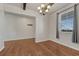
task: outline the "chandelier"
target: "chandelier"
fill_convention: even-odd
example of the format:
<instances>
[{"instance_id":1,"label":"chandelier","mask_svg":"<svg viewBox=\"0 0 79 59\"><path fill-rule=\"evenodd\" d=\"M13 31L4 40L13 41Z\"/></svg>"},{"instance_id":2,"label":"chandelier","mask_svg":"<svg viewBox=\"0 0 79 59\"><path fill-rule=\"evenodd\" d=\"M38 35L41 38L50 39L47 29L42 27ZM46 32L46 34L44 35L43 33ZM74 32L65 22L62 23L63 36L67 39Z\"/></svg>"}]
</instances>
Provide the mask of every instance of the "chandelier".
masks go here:
<instances>
[{"instance_id":1,"label":"chandelier","mask_svg":"<svg viewBox=\"0 0 79 59\"><path fill-rule=\"evenodd\" d=\"M50 3L46 4L40 4L42 5L36 8L39 10L40 14L45 15L49 10L54 3Z\"/></svg>"}]
</instances>

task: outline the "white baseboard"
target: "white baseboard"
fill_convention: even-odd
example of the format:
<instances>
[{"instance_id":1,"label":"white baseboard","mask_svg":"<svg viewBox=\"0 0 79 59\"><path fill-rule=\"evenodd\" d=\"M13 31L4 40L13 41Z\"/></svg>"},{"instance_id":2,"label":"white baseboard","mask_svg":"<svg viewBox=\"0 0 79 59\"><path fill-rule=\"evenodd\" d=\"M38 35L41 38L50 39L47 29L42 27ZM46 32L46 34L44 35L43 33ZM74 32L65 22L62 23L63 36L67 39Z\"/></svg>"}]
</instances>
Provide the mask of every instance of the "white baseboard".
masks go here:
<instances>
[{"instance_id":1,"label":"white baseboard","mask_svg":"<svg viewBox=\"0 0 79 59\"><path fill-rule=\"evenodd\" d=\"M9 39L3 41L9 41L18 40L29 39L35 38L36 37L32 37L28 38L21 38Z\"/></svg>"},{"instance_id":2,"label":"white baseboard","mask_svg":"<svg viewBox=\"0 0 79 59\"><path fill-rule=\"evenodd\" d=\"M41 40L39 40L35 39L36 44L37 43L45 41L49 40L47 39L43 40L45 39Z\"/></svg>"},{"instance_id":3,"label":"white baseboard","mask_svg":"<svg viewBox=\"0 0 79 59\"><path fill-rule=\"evenodd\" d=\"M68 47L76 50L79 51L79 48L78 47L79 47L78 45L79 45L79 44L75 44L74 42L73 45L69 45L63 42L61 42L56 40L49 39L52 41L56 42L57 43ZM77 46L78 46L78 47Z\"/></svg>"},{"instance_id":4,"label":"white baseboard","mask_svg":"<svg viewBox=\"0 0 79 59\"><path fill-rule=\"evenodd\" d=\"M0 47L0 53L4 48L3 46L1 49Z\"/></svg>"}]
</instances>

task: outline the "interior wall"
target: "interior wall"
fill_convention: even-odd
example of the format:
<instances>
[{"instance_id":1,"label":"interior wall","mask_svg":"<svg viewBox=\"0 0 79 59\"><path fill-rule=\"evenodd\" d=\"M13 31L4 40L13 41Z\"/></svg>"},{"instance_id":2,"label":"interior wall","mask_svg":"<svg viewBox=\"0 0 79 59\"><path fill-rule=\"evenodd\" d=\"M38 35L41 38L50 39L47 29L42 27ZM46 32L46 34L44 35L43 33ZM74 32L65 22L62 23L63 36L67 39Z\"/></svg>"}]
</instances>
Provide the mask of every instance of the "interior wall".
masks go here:
<instances>
[{"instance_id":1,"label":"interior wall","mask_svg":"<svg viewBox=\"0 0 79 59\"><path fill-rule=\"evenodd\" d=\"M47 18L50 16L46 15L44 16L42 15L41 17L37 17L39 18L35 21L37 22L36 25L37 26L36 29L36 38L37 36L36 42L40 42L48 40L48 31L49 27L48 29L48 23L49 19ZM40 18L41 18L41 19L40 20Z\"/></svg>"},{"instance_id":2,"label":"interior wall","mask_svg":"<svg viewBox=\"0 0 79 59\"><path fill-rule=\"evenodd\" d=\"M4 27L5 25L4 12L3 8L3 4L0 4L0 51L4 48L4 44L5 34L5 29L7 28Z\"/></svg>"},{"instance_id":3,"label":"interior wall","mask_svg":"<svg viewBox=\"0 0 79 59\"><path fill-rule=\"evenodd\" d=\"M49 21L49 15L46 14L43 18L44 24L44 30L45 40L48 40L49 32L49 23L48 25Z\"/></svg>"},{"instance_id":4,"label":"interior wall","mask_svg":"<svg viewBox=\"0 0 79 59\"><path fill-rule=\"evenodd\" d=\"M71 4L70 6L68 6L59 10L51 14L49 18L50 18L49 23L49 39L53 41L57 42L66 46L73 48L77 50L79 50L79 43L77 43L77 44L72 42L72 35L71 34L73 33L60 33L60 38L58 40L56 37L56 23L57 17L56 19L57 15L57 12L58 12L65 9L70 7L71 6L72 6ZM77 6L78 9L77 10L78 16L79 14L78 8L79 9ZM79 6L79 5L78 4L78 6ZM78 18L78 20L79 20L79 19ZM78 21L78 23L79 23L79 22ZM79 27L79 26L78 25L78 27ZM78 30L79 30L79 29L78 28Z\"/></svg>"},{"instance_id":5,"label":"interior wall","mask_svg":"<svg viewBox=\"0 0 79 59\"><path fill-rule=\"evenodd\" d=\"M45 41L47 39L46 36L48 34L43 34L47 32L44 31L47 30L43 28L47 27L43 24L47 22L43 20L44 16L40 15L38 12L31 10L27 8L26 10L21 10L23 9L15 6L7 5L5 3L4 8L4 10L7 12L14 13L22 15L32 16L36 18L36 29L35 34L36 32L35 37L36 39L35 40L36 42Z\"/></svg>"},{"instance_id":6,"label":"interior wall","mask_svg":"<svg viewBox=\"0 0 79 59\"><path fill-rule=\"evenodd\" d=\"M5 24L4 15L3 11L0 10L0 51L4 46L4 42L3 42L5 38L5 33L4 30L5 32L4 28L5 30L4 26Z\"/></svg>"},{"instance_id":7,"label":"interior wall","mask_svg":"<svg viewBox=\"0 0 79 59\"><path fill-rule=\"evenodd\" d=\"M35 33L36 27L35 29L36 22L34 21L36 21L34 17L25 16L24 14L24 16L22 15L14 14L5 12L6 26L7 30L6 28L6 34L7 32L5 41L10 40L24 39L33 38L35 38ZM32 24L32 26L28 26L28 24Z\"/></svg>"}]
</instances>

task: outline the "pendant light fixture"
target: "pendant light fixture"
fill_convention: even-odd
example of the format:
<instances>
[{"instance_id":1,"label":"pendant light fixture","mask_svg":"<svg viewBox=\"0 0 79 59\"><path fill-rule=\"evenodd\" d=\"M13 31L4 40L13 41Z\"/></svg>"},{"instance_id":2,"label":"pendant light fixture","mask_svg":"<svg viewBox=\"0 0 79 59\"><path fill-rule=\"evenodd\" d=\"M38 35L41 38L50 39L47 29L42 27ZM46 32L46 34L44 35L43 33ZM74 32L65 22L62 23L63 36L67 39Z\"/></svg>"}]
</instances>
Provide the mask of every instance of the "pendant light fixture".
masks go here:
<instances>
[{"instance_id":1,"label":"pendant light fixture","mask_svg":"<svg viewBox=\"0 0 79 59\"><path fill-rule=\"evenodd\" d=\"M46 4L42 4L38 7L36 8L38 9L40 14L45 15L48 11L49 13L49 11L51 7L54 3L50 3Z\"/></svg>"}]
</instances>

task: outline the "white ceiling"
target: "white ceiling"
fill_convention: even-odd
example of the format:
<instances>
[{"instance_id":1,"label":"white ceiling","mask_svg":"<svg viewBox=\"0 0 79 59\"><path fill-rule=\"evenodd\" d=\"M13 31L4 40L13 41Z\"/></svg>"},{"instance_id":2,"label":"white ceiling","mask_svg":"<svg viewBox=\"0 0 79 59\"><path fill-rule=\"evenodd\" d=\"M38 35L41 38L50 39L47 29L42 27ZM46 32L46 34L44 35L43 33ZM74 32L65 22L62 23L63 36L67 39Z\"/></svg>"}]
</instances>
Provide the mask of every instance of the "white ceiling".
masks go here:
<instances>
[{"instance_id":1,"label":"white ceiling","mask_svg":"<svg viewBox=\"0 0 79 59\"><path fill-rule=\"evenodd\" d=\"M49 13L53 12L57 10L70 4L71 3L57 3L53 4L49 12ZM37 7L41 5L41 3L29 3L28 5L27 3L27 8L28 8L35 11L39 12L37 9Z\"/></svg>"},{"instance_id":2,"label":"white ceiling","mask_svg":"<svg viewBox=\"0 0 79 59\"><path fill-rule=\"evenodd\" d=\"M56 3L52 5L52 7L49 12L50 13L55 11L66 6L70 4L71 3ZM27 10L27 8L35 11L39 12L37 9L37 7L41 5L43 3L27 3L26 8ZM9 5L16 6L22 8L22 3L6 3Z\"/></svg>"}]
</instances>

